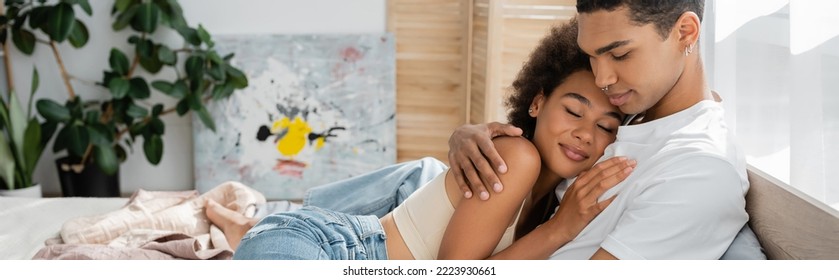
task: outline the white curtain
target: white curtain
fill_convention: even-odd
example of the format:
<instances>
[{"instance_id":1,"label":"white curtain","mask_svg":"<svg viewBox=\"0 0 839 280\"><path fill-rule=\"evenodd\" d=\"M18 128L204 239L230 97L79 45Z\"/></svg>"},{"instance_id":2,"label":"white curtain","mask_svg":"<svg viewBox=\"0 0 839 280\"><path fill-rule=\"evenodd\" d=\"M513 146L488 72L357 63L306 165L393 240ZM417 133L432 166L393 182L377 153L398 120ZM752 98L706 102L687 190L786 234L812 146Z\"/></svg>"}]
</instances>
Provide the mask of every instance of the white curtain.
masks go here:
<instances>
[{"instance_id":1,"label":"white curtain","mask_svg":"<svg viewBox=\"0 0 839 280\"><path fill-rule=\"evenodd\" d=\"M727 122L734 128L749 163L826 204L839 208L839 18L839 0L706 0L706 8L701 46L711 88L721 93L727 114Z\"/></svg>"}]
</instances>

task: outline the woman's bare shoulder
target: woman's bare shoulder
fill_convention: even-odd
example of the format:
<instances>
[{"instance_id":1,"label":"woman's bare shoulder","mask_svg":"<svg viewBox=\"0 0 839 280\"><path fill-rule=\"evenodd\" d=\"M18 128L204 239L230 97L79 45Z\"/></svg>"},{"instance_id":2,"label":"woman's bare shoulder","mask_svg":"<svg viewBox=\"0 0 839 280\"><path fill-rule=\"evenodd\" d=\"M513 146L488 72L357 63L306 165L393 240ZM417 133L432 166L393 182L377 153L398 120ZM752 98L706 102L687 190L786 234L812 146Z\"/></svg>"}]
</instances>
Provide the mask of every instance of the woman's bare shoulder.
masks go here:
<instances>
[{"instance_id":1,"label":"woman's bare shoulder","mask_svg":"<svg viewBox=\"0 0 839 280\"><path fill-rule=\"evenodd\" d=\"M534 171L538 174L541 167L541 158L534 144L529 140L523 137L517 137L504 136L494 138L493 142L499 154L504 160L508 168L508 172L506 174L523 172L525 174L533 174Z\"/></svg>"}]
</instances>

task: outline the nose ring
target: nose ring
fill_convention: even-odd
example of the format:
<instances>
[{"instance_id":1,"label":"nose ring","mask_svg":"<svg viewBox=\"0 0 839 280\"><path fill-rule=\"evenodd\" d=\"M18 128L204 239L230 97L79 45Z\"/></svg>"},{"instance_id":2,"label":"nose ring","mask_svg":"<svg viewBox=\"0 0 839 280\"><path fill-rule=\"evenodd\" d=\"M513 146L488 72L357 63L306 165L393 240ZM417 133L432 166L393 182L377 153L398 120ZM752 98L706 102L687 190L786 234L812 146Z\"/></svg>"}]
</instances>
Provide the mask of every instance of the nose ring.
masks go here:
<instances>
[{"instance_id":1,"label":"nose ring","mask_svg":"<svg viewBox=\"0 0 839 280\"><path fill-rule=\"evenodd\" d=\"M609 86L605 86L607 87L602 88L600 89L604 92L607 92L609 88Z\"/></svg>"}]
</instances>

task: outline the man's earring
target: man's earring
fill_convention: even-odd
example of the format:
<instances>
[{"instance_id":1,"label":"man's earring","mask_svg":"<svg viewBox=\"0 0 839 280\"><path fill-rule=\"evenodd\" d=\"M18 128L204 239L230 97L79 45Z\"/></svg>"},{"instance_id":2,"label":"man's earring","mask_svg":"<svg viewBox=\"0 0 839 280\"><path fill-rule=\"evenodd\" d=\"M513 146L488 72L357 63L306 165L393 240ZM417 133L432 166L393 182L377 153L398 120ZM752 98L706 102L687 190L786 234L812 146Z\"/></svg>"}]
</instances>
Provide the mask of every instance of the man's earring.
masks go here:
<instances>
[{"instance_id":1,"label":"man's earring","mask_svg":"<svg viewBox=\"0 0 839 280\"><path fill-rule=\"evenodd\" d=\"M689 46L686 46L684 51L684 55L687 56L692 53L692 45L687 45Z\"/></svg>"}]
</instances>

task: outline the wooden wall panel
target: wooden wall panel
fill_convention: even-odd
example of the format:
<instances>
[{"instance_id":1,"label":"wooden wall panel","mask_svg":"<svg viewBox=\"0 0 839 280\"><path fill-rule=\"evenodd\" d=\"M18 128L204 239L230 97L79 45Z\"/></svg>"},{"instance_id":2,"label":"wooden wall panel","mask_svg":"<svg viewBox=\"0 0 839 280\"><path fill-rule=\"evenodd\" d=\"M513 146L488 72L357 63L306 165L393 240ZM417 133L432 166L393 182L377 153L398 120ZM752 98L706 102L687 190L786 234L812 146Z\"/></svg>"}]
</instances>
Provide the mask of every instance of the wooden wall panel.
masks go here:
<instances>
[{"instance_id":1,"label":"wooden wall panel","mask_svg":"<svg viewBox=\"0 0 839 280\"><path fill-rule=\"evenodd\" d=\"M397 145L397 161L401 162L428 156L447 162L448 137L456 127L466 122L467 108L467 86L469 27L471 1L465 0L387 0L387 29L396 37Z\"/></svg>"},{"instance_id":2,"label":"wooden wall panel","mask_svg":"<svg viewBox=\"0 0 839 280\"><path fill-rule=\"evenodd\" d=\"M489 93L496 96L497 103L488 104L488 111L493 113L487 115L487 121L493 121L506 122L506 109L503 103L510 92L510 88L516 76L534 48L538 45L539 41L546 35L551 26L560 21L569 20L576 12L576 1L538 0L506 0L501 4L502 8L500 24L504 28L500 35L502 38L499 43L502 49L502 54L498 59L502 69L498 73L498 87Z\"/></svg>"},{"instance_id":3,"label":"wooden wall panel","mask_svg":"<svg viewBox=\"0 0 839 280\"><path fill-rule=\"evenodd\" d=\"M396 75L397 105L397 158L399 162L427 156L433 156L447 162L448 137L455 128L466 123L480 123L494 121L506 122L506 114L503 105L510 85L527 57L552 24L559 20L566 20L575 14L575 0L388 0L388 30L394 34L396 41L397 70Z\"/></svg>"}]
</instances>

